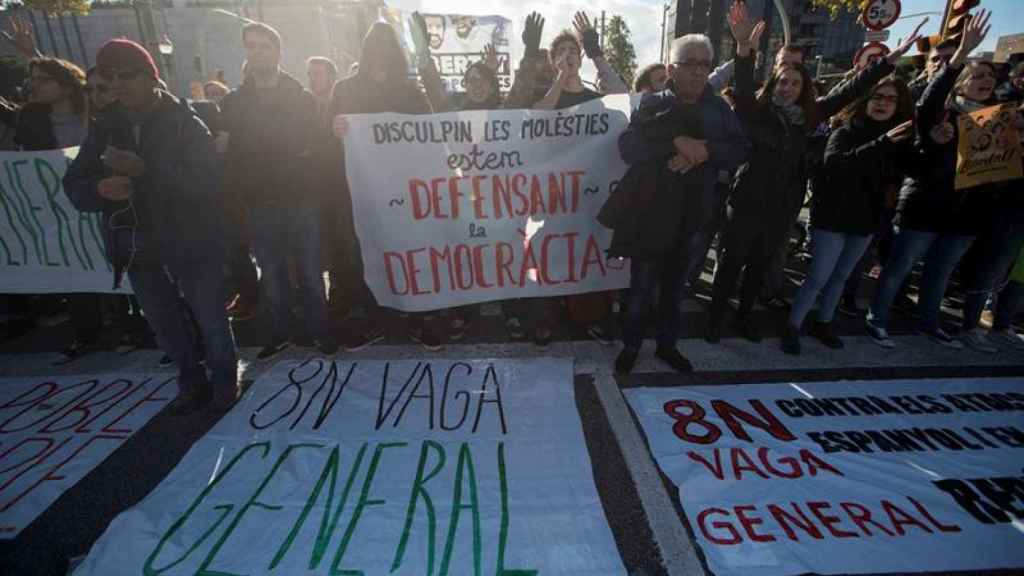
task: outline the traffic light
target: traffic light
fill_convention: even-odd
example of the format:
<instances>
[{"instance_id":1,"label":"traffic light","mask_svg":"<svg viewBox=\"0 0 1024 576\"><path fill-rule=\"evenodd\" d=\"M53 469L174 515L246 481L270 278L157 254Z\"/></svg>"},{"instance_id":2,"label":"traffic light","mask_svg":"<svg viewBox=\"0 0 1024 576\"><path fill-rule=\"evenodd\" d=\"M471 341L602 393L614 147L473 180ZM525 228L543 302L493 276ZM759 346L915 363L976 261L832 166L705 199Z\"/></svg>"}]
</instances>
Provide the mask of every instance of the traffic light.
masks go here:
<instances>
[{"instance_id":1,"label":"traffic light","mask_svg":"<svg viewBox=\"0 0 1024 576\"><path fill-rule=\"evenodd\" d=\"M981 0L947 0L947 3L942 32L943 39L958 39L968 21L972 16L969 11L980 4Z\"/></svg>"}]
</instances>

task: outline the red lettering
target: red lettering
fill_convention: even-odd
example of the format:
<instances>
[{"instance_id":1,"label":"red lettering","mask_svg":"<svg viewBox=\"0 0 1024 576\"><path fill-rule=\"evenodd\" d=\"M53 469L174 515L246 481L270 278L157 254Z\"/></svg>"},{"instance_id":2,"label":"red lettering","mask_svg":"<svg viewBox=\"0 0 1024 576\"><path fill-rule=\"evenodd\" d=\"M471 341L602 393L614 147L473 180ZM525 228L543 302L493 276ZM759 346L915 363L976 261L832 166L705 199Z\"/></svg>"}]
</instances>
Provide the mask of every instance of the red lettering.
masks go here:
<instances>
[{"instance_id":1,"label":"red lettering","mask_svg":"<svg viewBox=\"0 0 1024 576\"><path fill-rule=\"evenodd\" d=\"M702 464L719 480L724 480L724 471L723 473L721 458L719 449L715 448L713 451L714 455L714 466L698 453L691 451L687 453L689 458L694 461Z\"/></svg>"},{"instance_id":2,"label":"red lettering","mask_svg":"<svg viewBox=\"0 0 1024 576\"><path fill-rule=\"evenodd\" d=\"M133 384L130 380L117 379L110 382L105 386L97 389L89 396L80 400L74 405L44 426L37 432L51 434L61 432L75 427L88 420L91 414L90 409L120 397L119 402L124 397L126 392L130 395ZM73 414L77 414L77 418L68 425L58 428L53 427ZM119 385L121 388L105 398L93 400L98 396ZM88 432L89 430L80 429L75 432Z\"/></svg>"},{"instance_id":3,"label":"red lettering","mask_svg":"<svg viewBox=\"0 0 1024 576\"><path fill-rule=\"evenodd\" d=\"M426 248L421 248L406 252L408 278L410 287L413 295L420 295L429 294L428 291L420 289L417 277L422 270L416 266L416 260L415 256L417 253L426 252Z\"/></svg>"},{"instance_id":4,"label":"red lettering","mask_svg":"<svg viewBox=\"0 0 1024 576\"><path fill-rule=\"evenodd\" d=\"M775 476L792 479L802 477L802 471L798 461L792 457L782 457L777 460L782 465L790 466L788 472L776 469L768 458L769 450L766 446L758 449L758 455L761 462L764 467Z\"/></svg>"},{"instance_id":5,"label":"red lettering","mask_svg":"<svg viewBox=\"0 0 1024 576\"><path fill-rule=\"evenodd\" d=\"M449 180L446 178L436 178L431 180L430 193L430 207L433 212L433 217L436 219L443 219L448 217L447 214L442 213L440 208L441 200L441 195L440 186Z\"/></svg>"},{"instance_id":6,"label":"red lettering","mask_svg":"<svg viewBox=\"0 0 1024 576\"><path fill-rule=\"evenodd\" d=\"M863 531L866 536L872 536L872 534L865 524L871 524L889 536L894 535L887 527L872 520L871 511L866 507L856 503L848 502L843 502L839 504L844 510L854 524L855 524Z\"/></svg>"},{"instance_id":7,"label":"red lettering","mask_svg":"<svg viewBox=\"0 0 1024 576\"><path fill-rule=\"evenodd\" d=\"M571 199L571 212L575 214L578 210L581 187L581 179L585 172L580 170L575 171L570 171L566 173L571 177L572 184Z\"/></svg>"},{"instance_id":8,"label":"red lettering","mask_svg":"<svg viewBox=\"0 0 1024 576\"><path fill-rule=\"evenodd\" d=\"M731 458L735 480L742 480L742 475L741 471L750 471L765 479L771 478L757 467L743 448L731 448Z\"/></svg>"},{"instance_id":9,"label":"red lettering","mask_svg":"<svg viewBox=\"0 0 1024 576\"><path fill-rule=\"evenodd\" d=\"M513 286L518 286L515 280L510 269L514 259L514 250L511 244L504 242L498 242L496 248L496 257L498 272L498 285L502 287L506 286L504 279L506 276L508 280L508 285Z\"/></svg>"},{"instance_id":10,"label":"red lettering","mask_svg":"<svg viewBox=\"0 0 1024 576\"><path fill-rule=\"evenodd\" d=\"M478 219L487 219L487 217L482 206L484 198L480 188L481 181L487 179L487 176L478 175L472 178L473 195L472 199L475 217ZM495 200L496 207L498 205L497 200ZM495 196L497 198L496 193Z\"/></svg>"},{"instance_id":11,"label":"red lettering","mask_svg":"<svg viewBox=\"0 0 1024 576\"><path fill-rule=\"evenodd\" d=\"M593 234L589 234L587 239L583 261L580 274L580 279L584 280L588 277L588 272L591 266L596 265L598 268L602 277L606 275L607 273L602 256L602 251Z\"/></svg>"},{"instance_id":12,"label":"red lettering","mask_svg":"<svg viewBox=\"0 0 1024 576\"><path fill-rule=\"evenodd\" d=\"M493 287L493 284L487 283L484 272L485 267L484 265L483 250L487 245L479 245L472 248L473 264L473 269L477 287L482 288L489 288Z\"/></svg>"},{"instance_id":13,"label":"red lettering","mask_svg":"<svg viewBox=\"0 0 1024 576\"><path fill-rule=\"evenodd\" d=\"M720 429L704 420L706 412L699 404L691 400L681 399L668 402L662 407L665 413L677 421L673 426L673 433L683 441L705 445L714 443L721 435ZM703 435L692 435L688 429L691 424L697 425L708 431ZM689 409L689 413L684 414L678 411L682 408Z\"/></svg>"},{"instance_id":14,"label":"red lettering","mask_svg":"<svg viewBox=\"0 0 1024 576\"><path fill-rule=\"evenodd\" d=\"M540 275L543 281L543 283L552 285L561 283L563 282L554 280L549 275L549 243L553 240L558 238L558 235L545 235L545 236L541 244L541 258Z\"/></svg>"},{"instance_id":15,"label":"red lettering","mask_svg":"<svg viewBox=\"0 0 1024 576\"><path fill-rule=\"evenodd\" d=\"M796 503L790 502L794 512L799 517L799 521L795 516L791 515L785 510L774 504L769 504L767 508L769 512L786 533L789 539L795 541L799 541L798 536L791 526L793 524L815 539L824 539L821 533L812 521L807 518L800 507Z\"/></svg>"},{"instance_id":16,"label":"red lettering","mask_svg":"<svg viewBox=\"0 0 1024 576\"><path fill-rule=\"evenodd\" d=\"M808 465L808 471L810 476L815 477L819 469L827 470L838 476L844 476L841 472L816 456L809 450L805 448L800 450L800 455L805 465Z\"/></svg>"},{"instance_id":17,"label":"red lettering","mask_svg":"<svg viewBox=\"0 0 1024 576\"><path fill-rule=\"evenodd\" d=\"M926 519L941 532L960 532L961 528L957 525L950 524L946 525L941 523L920 503L915 499L911 497L906 497Z\"/></svg>"},{"instance_id":18,"label":"red lettering","mask_svg":"<svg viewBox=\"0 0 1024 576\"><path fill-rule=\"evenodd\" d=\"M128 428L124 429L118 429L113 427L138 407L147 402L167 402L172 399L169 397L157 397L156 394L165 386L169 383L175 380L175 377L171 377L165 380L127 409L119 416L101 429L101 432L108 434L131 434L132 430Z\"/></svg>"},{"instance_id":19,"label":"red lettering","mask_svg":"<svg viewBox=\"0 0 1024 576\"><path fill-rule=\"evenodd\" d=\"M807 506L811 511L832 535L837 538L843 538L858 537L857 533L836 529L832 525L840 523L840 517L827 515L822 511L830 508L830 504L826 502L807 502Z\"/></svg>"},{"instance_id":20,"label":"red lettering","mask_svg":"<svg viewBox=\"0 0 1024 576\"><path fill-rule=\"evenodd\" d=\"M460 211L459 210L461 198L463 194L459 188L461 178L457 177L449 178L449 190L450 212L452 219L458 219Z\"/></svg>"},{"instance_id":21,"label":"red lettering","mask_svg":"<svg viewBox=\"0 0 1024 576\"><path fill-rule=\"evenodd\" d=\"M901 536L905 534L904 525L916 526L928 533L932 533L932 530L918 520L911 516L894 504L886 500L882 500L881 503L883 509L888 515L895 531Z\"/></svg>"},{"instance_id":22,"label":"red lettering","mask_svg":"<svg viewBox=\"0 0 1024 576\"><path fill-rule=\"evenodd\" d=\"M389 289L393 295L405 295L409 293L409 288L405 266L405 260L400 253L386 251L383 255L384 259L385 268ZM391 266L393 260L397 261L402 274L403 284L403 289L399 290L396 281L395 269Z\"/></svg>"},{"instance_id":23,"label":"red lettering","mask_svg":"<svg viewBox=\"0 0 1024 576\"><path fill-rule=\"evenodd\" d=\"M697 522L700 529L706 539L716 544L725 545L732 545L740 543L743 540L739 533L731 523L722 521L711 522L711 526L717 530L726 530L730 535L729 539L719 538L709 533L706 524L706 517L711 514L729 515L728 511L718 508L710 508L702 511L698 514Z\"/></svg>"},{"instance_id":24,"label":"red lettering","mask_svg":"<svg viewBox=\"0 0 1024 576\"><path fill-rule=\"evenodd\" d=\"M762 429L777 439L785 441L795 441L796 437L779 421L773 413L766 408L760 400L755 399L748 401L762 418L761 421L752 413L741 410L722 400L712 400L712 407L730 429L737 438L752 442L751 438L737 420L741 420L751 426Z\"/></svg>"},{"instance_id":25,"label":"red lettering","mask_svg":"<svg viewBox=\"0 0 1024 576\"><path fill-rule=\"evenodd\" d=\"M758 525L763 524L763 520L759 517L748 517L745 512L755 510L755 506L751 505L734 506L735 513L737 518L746 531L751 540L758 542L771 542L777 539L772 535L765 535L759 534L754 531L754 527Z\"/></svg>"},{"instance_id":26,"label":"red lettering","mask_svg":"<svg viewBox=\"0 0 1024 576\"><path fill-rule=\"evenodd\" d=\"M421 220L425 218L429 215L430 211L426 200L421 200L421 190L424 195L429 195L429 190L428 186L424 181L417 179L413 179L409 181L409 192L412 203L412 215L415 220Z\"/></svg>"}]
</instances>

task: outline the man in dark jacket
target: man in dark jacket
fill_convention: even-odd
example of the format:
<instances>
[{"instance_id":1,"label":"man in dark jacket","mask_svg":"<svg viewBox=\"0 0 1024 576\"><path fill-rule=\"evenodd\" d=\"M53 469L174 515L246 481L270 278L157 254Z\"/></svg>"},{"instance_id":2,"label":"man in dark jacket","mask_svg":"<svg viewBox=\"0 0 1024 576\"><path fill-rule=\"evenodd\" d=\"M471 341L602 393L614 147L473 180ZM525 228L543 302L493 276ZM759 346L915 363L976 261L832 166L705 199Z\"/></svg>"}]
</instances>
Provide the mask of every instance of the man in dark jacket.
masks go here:
<instances>
[{"instance_id":1,"label":"man in dark jacket","mask_svg":"<svg viewBox=\"0 0 1024 576\"><path fill-rule=\"evenodd\" d=\"M706 84L713 55L710 41L704 35L687 35L673 41L668 69L671 80L665 91L645 95L619 141L620 153L631 169L620 190L623 214L616 224L611 248L612 256L631 257L631 281L624 325L624 348L616 361L616 371L627 374L635 363L643 336L646 301L660 288L657 356L679 372L692 371L692 366L676 349L679 318L678 305L684 263L699 231L713 215L716 184L720 173L731 173L744 159L749 146L736 117L728 105Z\"/></svg>"},{"instance_id":2,"label":"man in dark jacket","mask_svg":"<svg viewBox=\"0 0 1024 576\"><path fill-rule=\"evenodd\" d=\"M261 272L262 317L271 335L271 341L256 355L259 360L270 358L290 345L292 285L288 263L293 256L298 283L303 293L304 321L318 349L326 355L335 354L337 347L328 331L326 299L320 264L320 220L322 196L313 192L312 144L317 132L316 105L312 96L300 83L280 69L281 39L276 30L262 23L250 23L244 27L242 36L247 56L247 74L242 86L228 94L221 103L222 128L228 135L225 163L225 182L237 188L248 211L252 247Z\"/></svg>"},{"instance_id":3,"label":"man in dark jacket","mask_svg":"<svg viewBox=\"0 0 1024 576\"><path fill-rule=\"evenodd\" d=\"M97 54L99 73L109 80L116 100L91 129L74 162L68 167L63 186L74 206L82 212L104 212L107 250L115 272L115 288L126 271L136 296L164 351L176 362L179 370L179 394L170 407L176 411L191 410L207 404L215 411L227 411L237 398L237 365L234 341L223 306L222 248L220 238L222 206L216 190L216 161L210 133L189 107L158 87L159 73L149 53L139 44L124 39L108 41ZM205 346L205 362L212 375L199 363L198 335ZM184 305L188 305L200 333L195 335Z\"/></svg>"}]
</instances>

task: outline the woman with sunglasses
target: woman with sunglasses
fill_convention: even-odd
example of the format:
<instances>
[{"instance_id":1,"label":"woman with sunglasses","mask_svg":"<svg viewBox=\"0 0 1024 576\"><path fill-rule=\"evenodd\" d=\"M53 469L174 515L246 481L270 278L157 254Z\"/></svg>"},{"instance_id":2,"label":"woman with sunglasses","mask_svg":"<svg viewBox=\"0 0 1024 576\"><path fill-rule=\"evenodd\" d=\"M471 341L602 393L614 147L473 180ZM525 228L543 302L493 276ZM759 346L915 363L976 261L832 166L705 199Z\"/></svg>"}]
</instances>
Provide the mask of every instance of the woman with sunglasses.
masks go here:
<instances>
[{"instance_id":1,"label":"woman with sunglasses","mask_svg":"<svg viewBox=\"0 0 1024 576\"><path fill-rule=\"evenodd\" d=\"M850 106L844 113L843 124L829 136L821 169L816 171L813 186L814 191L811 212L811 244L812 256L807 275L793 303L782 337L782 350L789 354L800 354L800 330L805 318L820 294L821 300L812 334L829 348L842 348L843 344L833 329L834 314L848 277L869 245L885 214L889 196L894 196L902 179L903 167L911 159L913 130L912 119L913 103L905 83L891 76L879 82L868 95Z\"/></svg>"}]
</instances>

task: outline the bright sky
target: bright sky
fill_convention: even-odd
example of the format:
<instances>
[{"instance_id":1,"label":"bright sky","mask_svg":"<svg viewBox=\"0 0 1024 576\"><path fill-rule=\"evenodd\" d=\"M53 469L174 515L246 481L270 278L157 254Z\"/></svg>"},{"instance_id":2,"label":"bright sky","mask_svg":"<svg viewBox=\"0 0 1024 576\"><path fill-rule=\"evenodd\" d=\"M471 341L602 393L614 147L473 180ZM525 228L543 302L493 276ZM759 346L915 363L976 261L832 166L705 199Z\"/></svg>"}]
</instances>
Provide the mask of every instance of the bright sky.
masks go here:
<instances>
[{"instance_id":1,"label":"bright sky","mask_svg":"<svg viewBox=\"0 0 1024 576\"><path fill-rule=\"evenodd\" d=\"M521 27L526 15L533 11L539 11L546 19L542 47L562 28L570 27L573 13L584 8L592 18L599 18L603 9L610 15L621 14L631 30L640 67L659 58L663 0L548 0L541 2L530 0L523 2L511 0L425 0L388 0L389 5L408 11L416 10L445 13L470 13L483 15L496 14L510 18L514 23L516 37L521 33ZM1000 36L1024 31L1024 0L982 0L981 6L993 11L992 30L980 50L994 50L996 39ZM946 0L903 0L902 15L933 11L942 13ZM901 19L891 28L890 47L894 46L898 40L907 36L924 17ZM922 33L935 35L941 22L941 14L931 16ZM583 71L586 78L589 69L585 66Z\"/></svg>"}]
</instances>

